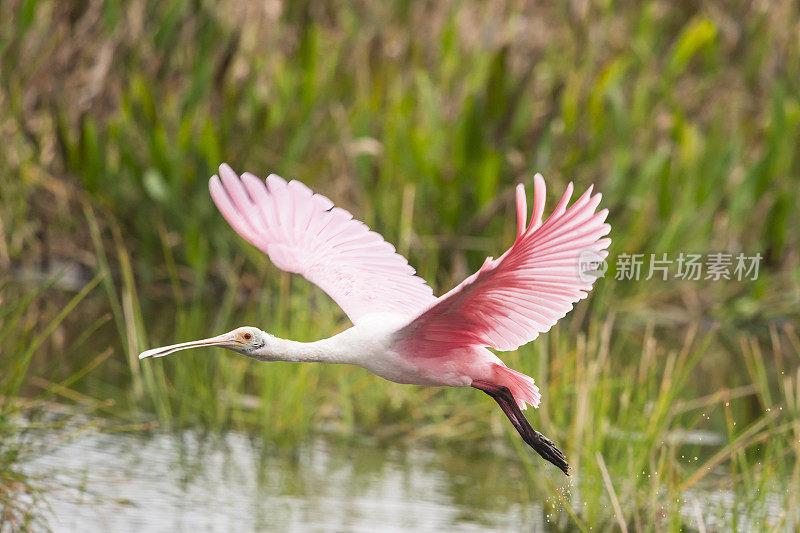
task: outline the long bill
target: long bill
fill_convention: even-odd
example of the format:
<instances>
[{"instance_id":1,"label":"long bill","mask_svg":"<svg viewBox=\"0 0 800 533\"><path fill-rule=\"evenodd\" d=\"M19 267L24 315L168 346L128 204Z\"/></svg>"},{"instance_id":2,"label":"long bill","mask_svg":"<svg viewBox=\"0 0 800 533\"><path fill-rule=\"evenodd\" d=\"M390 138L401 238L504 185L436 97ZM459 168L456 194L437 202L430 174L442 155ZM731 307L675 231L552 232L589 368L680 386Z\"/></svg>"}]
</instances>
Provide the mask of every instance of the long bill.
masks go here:
<instances>
[{"instance_id":1,"label":"long bill","mask_svg":"<svg viewBox=\"0 0 800 533\"><path fill-rule=\"evenodd\" d=\"M183 350L194 348L217 346L228 348L235 348L242 344L228 333L214 337L166 346L148 350L139 354L139 359L162 357Z\"/></svg>"}]
</instances>

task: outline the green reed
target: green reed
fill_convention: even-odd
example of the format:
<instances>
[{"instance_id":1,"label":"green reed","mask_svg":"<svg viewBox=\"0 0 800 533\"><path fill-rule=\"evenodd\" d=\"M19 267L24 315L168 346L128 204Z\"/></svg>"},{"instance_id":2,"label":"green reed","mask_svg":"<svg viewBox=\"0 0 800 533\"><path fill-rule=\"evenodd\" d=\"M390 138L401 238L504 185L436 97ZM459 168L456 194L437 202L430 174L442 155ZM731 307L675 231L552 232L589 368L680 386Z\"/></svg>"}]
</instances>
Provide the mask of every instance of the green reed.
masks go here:
<instances>
[{"instance_id":1,"label":"green reed","mask_svg":"<svg viewBox=\"0 0 800 533\"><path fill-rule=\"evenodd\" d=\"M57 381L49 380L50 374L57 374L58 361L44 363L36 360L36 355L64 325L65 321L100 282L103 276L99 274L57 310L48 305L47 296L58 278L53 278L40 288L26 292L8 280L0 278L0 386L0 502L0 523L13 529L24 529L37 523L47 481L29 478L20 468L20 463L37 450L29 436L34 428L59 427L62 422L51 416L50 410L53 399L60 396L78 404L85 411L94 411L101 403L69 388L107 359L111 352L107 350L97 353L93 351L80 370ZM72 355L108 316L87 327L85 333L64 349L64 354Z\"/></svg>"}]
</instances>

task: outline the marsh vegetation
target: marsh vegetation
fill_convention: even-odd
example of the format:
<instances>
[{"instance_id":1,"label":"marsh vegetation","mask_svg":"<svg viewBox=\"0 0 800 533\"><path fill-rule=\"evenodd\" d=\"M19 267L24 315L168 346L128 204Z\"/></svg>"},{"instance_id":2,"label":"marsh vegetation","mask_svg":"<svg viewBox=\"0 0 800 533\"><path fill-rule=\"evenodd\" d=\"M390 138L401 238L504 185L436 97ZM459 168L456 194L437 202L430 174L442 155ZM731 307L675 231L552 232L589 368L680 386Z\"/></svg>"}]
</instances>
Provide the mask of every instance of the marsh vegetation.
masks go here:
<instances>
[{"instance_id":1,"label":"marsh vegetation","mask_svg":"<svg viewBox=\"0 0 800 533\"><path fill-rule=\"evenodd\" d=\"M270 453L284 453L321 437L375 447L473 450L476 460L451 478L500 475L477 466L494 453L496 469L513 477L515 490L504 495L506 505L541 503L551 529L711 529L716 508L728 528L754 523L767 529L791 530L800 524L800 248L797 235L800 180L800 14L793 3L558 2L550 7L502 2L371 3L150 1L58 2L46 0L0 2L0 521L22 525L47 514L45 484L22 468L47 433L66 439L87 427L165 434L247 434ZM610 269L591 295L546 335L504 358L508 364L536 378L545 399L530 421L562 446L575 470L572 482L528 452L490 400L473 391L417 388L386 383L358 368L256 363L214 349L141 364L135 354L148 347L201 337L247 323L284 337L311 341L347 328L346 318L321 291L280 271L227 227L209 199L206 182L222 160L241 170L300 179L381 232L441 294L514 241L513 186L542 171L554 196L573 179L581 190L592 183L602 192L612 226ZM698 279L615 279L615 259L622 254L741 253L763 256L757 280Z\"/></svg>"}]
</instances>

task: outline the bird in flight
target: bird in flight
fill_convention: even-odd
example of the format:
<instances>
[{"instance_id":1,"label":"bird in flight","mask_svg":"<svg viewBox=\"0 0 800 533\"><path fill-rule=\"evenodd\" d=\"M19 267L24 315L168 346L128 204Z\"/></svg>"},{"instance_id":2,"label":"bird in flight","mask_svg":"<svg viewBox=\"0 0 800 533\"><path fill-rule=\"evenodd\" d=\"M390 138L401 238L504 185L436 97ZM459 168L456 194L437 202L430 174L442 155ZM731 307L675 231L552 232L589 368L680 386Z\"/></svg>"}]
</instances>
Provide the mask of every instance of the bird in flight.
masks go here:
<instances>
[{"instance_id":1,"label":"bird in flight","mask_svg":"<svg viewBox=\"0 0 800 533\"><path fill-rule=\"evenodd\" d=\"M279 269L301 275L325 291L345 312L354 326L332 337L312 342L300 342L279 338L254 327L242 327L215 337L147 350L139 355L140 359L161 357L189 348L220 346L260 361L319 362L356 365L390 381L406 384L476 388L492 396L529 446L568 475L566 456L547 438L532 427L522 412L528 405L538 407L542 396L532 377L509 368L488 347L501 351L515 350L548 330L591 290L593 277L582 270L582 257L605 258L610 243L606 209L596 212L602 196L589 189L569 207L573 189L571 182L550 216L542 222L546 196L544 178L535 174L532 222L526 225L527 205L524 186L516 186L517 232L515 243L499 258L488 257L479 270L439 298L399 253L377 233L320 194L315 194L299 181L288 182L273 174L262 180L247 172L240 177L225 163L209 182L211 197L228 223L246 240L266 254Z\"/></svg>"}]
</instances>

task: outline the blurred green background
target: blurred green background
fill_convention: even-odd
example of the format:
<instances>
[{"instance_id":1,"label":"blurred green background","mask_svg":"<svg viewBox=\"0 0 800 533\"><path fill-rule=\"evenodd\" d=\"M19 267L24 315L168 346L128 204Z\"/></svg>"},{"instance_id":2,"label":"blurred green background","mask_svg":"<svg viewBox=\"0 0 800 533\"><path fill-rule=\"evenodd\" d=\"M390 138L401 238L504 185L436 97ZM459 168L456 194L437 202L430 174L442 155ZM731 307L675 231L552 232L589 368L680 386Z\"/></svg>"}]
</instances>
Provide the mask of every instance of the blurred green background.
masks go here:
<instances>
[{"instance_id":1,"label":"blurred green background","mask_svg":"<svg viewBox=\"0 0 800 533\"><path fill-rule=\"evenodd\" d=\"M25 432L19 415L59 398L101 416L170 428L246 429L281 447L326 429L334 434L484 447L501 434L530 471L531 484L552 493L553 524L564 527L680 528L682 495L703 483L730 489L755 514L768 494L778 494L786 513L770 527L797 527L800 436L800 247L798 243L800 172L800 12L795 2L491 2L98 1L13 0L0 2L0 430ZM603 195L612 228L611 269L587 300L536 342L504 357L505 362L535 377L544 392L543 406L530 421L561 445L577 473L582 503L555 496L560 478L525 450L491 403L465 390L418 389L386 383L357 369L260 364L215 352L139 364L138 351L251 323L280 336L312 341L348 327L346 318L320 290L279 271L228 227L210 200L206 181L224 161L237 170L301 180L382 233L441 294L514 241L513 186L542 171L549 187L548 210L571 179L580 193L592 183ZM756 281L614 280L618 254L761 253L761 268ZM3 450L6 500L20 448L8 441ZM674 437L688 430L709 430L723 438L713 447Z\"/></svg>"}]
</instances>

